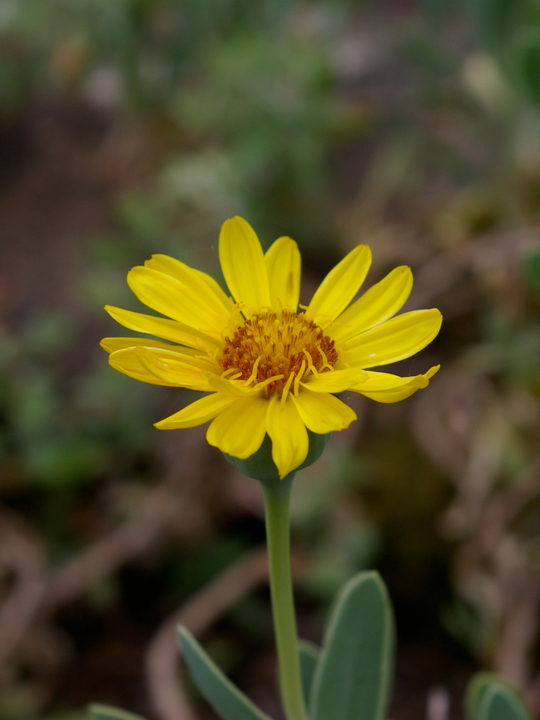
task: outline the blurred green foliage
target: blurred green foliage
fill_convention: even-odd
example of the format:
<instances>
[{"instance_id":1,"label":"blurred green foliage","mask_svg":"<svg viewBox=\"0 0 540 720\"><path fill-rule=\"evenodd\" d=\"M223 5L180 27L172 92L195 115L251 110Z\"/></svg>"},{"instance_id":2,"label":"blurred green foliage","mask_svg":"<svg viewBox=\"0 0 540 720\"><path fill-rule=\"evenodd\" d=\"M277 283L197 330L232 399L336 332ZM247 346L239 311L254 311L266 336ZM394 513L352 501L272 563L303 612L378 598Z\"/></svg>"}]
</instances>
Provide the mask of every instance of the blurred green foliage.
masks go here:
<instances>
[{"instance_id":1,"label":"blurred green foliage","mask_svg":"<svg viewBox=\"0 0 540 720\"><path fill-rule=\"evenodd\" d=\"M18 458L13 464L11 476L4 477L3 491L17 490L20 483L30 482L56 492L61 487L88 482L102 471L106 458L108 444L124 445L133 451L145 441L145 428L152 402L146 390L126 393L125 379L116 377L97 367L67 383L57 363L59 354L66 353L76 334L67 317L51 315L33 318L16 338L3 335L0 348L2 359L1 402L3 459Z\"/></svg>"},{"instance_id":2,"label":"blurred green foliage","mask_svg":"<svg viewBox=\"0 0 540 720\"><path fill-rule=\"evenodd\" d=\"M537 106L540 101L540 10L535 0L475 0L472 6L476 32L482 43L495 56L512 83L531 101Z\"/></svg>"}]
</instances>

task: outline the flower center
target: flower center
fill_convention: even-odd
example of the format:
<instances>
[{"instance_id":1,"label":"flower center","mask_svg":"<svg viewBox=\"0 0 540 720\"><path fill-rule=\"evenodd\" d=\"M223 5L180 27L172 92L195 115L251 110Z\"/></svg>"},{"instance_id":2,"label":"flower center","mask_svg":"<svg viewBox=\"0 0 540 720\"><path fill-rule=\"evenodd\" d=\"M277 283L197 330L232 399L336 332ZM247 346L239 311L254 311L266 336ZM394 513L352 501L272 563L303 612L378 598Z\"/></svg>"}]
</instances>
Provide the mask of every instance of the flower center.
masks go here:
<instances>
[{"instance_id":1,"label":"flower center","mask_svg":"<svg viewBox=\"0 0 540 720\"><path fill-rule=\"evenodd\" d=\"M324 334L320 327L306 318L304 313L296 313L286 310L276 312L263 312L256 314L235 329L233 337L225 337L222 354L218 361L224 370L223 374L231 379L237 379L260 384L266 388L269 395L291 389L298 394L299 383L309 374L318 374L332 369L338 357L333 340Z\"/></svg>"}]
</instances>

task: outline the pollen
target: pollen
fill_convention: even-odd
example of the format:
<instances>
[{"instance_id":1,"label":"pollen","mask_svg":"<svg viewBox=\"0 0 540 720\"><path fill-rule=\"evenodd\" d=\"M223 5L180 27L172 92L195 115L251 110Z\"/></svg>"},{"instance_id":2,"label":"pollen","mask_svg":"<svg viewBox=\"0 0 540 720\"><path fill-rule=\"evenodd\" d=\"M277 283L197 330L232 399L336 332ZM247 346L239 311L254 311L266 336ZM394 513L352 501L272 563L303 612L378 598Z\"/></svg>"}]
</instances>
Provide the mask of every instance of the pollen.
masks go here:
<instances>
[{"instance_id":1,"label":"pollen","mask_svg":"<svg viewBox=\"0 0 540 720\"><path fill-rule=\"evenodd\" d=\"M262 312L254 315L236 327L230 336L225 336L223 349L218 361L223 370L223 375L231 379L245 380L247 384L261 385L268 395L288 393L289 389L297 394L300 382L309 376L332 370L338 358L338 354L331 338L325 335L320 327L305 317L305 313L297 313L287 310L276 312Z\"/></svg>"}]
</instances>

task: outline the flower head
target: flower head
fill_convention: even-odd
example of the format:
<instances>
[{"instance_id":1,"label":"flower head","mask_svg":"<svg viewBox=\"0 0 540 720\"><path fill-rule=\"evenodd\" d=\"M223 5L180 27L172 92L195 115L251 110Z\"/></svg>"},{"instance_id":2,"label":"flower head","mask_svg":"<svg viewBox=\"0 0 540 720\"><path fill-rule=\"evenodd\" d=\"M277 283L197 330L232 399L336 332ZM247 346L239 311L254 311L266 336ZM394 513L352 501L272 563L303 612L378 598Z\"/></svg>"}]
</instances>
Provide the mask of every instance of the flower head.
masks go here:
<instances>
[{"instance_id":1,"label":"flower head","mask_svg":"<svg viewBox=\"0 0 540 720\"><path fill-rule=\"evenodd\" d=\"M219 251L223 273L232 297L228 296L213 278L170 257L158 255L128 273L128 284L140 301L165 317L152 316L106 306L108 313L122 325L134 331L162 338L169 343L143 338L107 338L102 341L112 367L133 378L153 384L191 388L208 394L155 425L160 429L188 428L211 421L207 431L207 441L232 457L247 459L259 449L267 433L272 441L272 457L282 478L304 463L309 447L308 431L321 435L347 428L357 415L334 394L348 390L387 404L403 400L427 385L439 366L432 367L426 374L406 377L371 370L412 356L433 340L440 328L442 317L437 309L413 311L394 317L408 298L413 283L410 268L401 265L350 304L363 282L371 262L370 248L362 244L354 249L326 276L307 307L298 310L301 264L297 243L287 237L278 238L264 255L255 232L244 219L237 217L225 221L220 234Z\"/></svg>"}]
</instances>

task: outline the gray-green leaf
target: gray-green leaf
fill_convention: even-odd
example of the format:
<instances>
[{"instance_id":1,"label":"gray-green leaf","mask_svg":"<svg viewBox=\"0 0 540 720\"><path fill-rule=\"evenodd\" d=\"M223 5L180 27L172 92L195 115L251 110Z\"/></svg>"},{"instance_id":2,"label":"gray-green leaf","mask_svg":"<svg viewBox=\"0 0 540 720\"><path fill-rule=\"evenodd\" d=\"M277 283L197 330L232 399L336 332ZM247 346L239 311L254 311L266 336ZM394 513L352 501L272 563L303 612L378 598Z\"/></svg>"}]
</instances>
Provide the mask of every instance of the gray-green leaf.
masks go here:
<instances>
[{"instance_id":1,"label":"gray-green leaf","mask_svg":"<svg viewBox=\"0 0 540 720\"><path fill-rule=\"evenodd\" d=\"M141 716L115 707L98 704L91 704L87 709L94 720L145 720Z\"/></svg>"},{"instance_id":2,"label":"gray-green leaf","mask_svg":"<svg viewBox=\"0 0 540 720\"><path fill-rule=\"evenodd\" d=\"M302 687L306 706L309 711L309 705L312 682L320 654L319 648L313 643L301 639L298 644Z\"/></svg>"},{"instance_id":3,"label":"gray-green leaf","mask_svg":"<svg viewBox=\"0 0 540 720\"><path fill-rule=\"evenodd\" d=\"M506 681L499 676L491 673L479 673L473 677L468 687L465 700L465 707L468 720L531 720L531 716L518 692Z\"/></svg>"},{"instance_id":4,"label":"gray-green leaf","mask_svg":"<svg viewBox=\"0 0 540 720\"><path fill-rule=\"evenodd\" d=\"M393 671L394 627L393 615L387 589L377 572L363 572L351 579L339 593L331 616L313 681L310 706L312 720L383 720L387 707Z\"/></svg>"},{"instance_id":5,"label":"gray-green leaf","mask_svg":"<svg viewBox=\"0 0 540 720\"><path fill-rule=\"evenodd\" d=\"M181 625L178 629L183 656L190 670L192 677L201 693L213 709L225 720L271 720L271 718L262 711L243 693L230 681L207 654L191 633Z\"/></svg>"}]
</instances>

